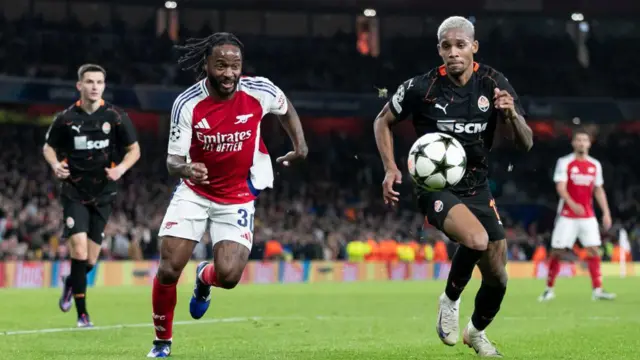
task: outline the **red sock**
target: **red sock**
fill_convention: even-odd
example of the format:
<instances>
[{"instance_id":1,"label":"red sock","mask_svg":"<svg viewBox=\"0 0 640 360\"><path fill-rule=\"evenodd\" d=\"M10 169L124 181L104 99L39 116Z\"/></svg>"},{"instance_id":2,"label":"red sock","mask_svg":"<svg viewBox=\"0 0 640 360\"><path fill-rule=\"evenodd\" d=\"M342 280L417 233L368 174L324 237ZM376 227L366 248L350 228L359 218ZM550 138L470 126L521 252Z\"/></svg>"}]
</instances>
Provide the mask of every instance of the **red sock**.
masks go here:
<instances>
[{"instance_id":1,"label":"red sock","mask_svg":"<svg viewBox=\"0 0 640 360\"><path fill-rule=\"evenodd\" d=\"M215 267L211 264L207 264L200 274L200 278L205 284L216 287L220 287L219 284L216 273L215 272Z\"/></svg>"},{"instance_id":2,"label":"red sock","mask_svg":"<svg viewBox=\"0 0 640 360\"><path fill-rule=\"evenodd\" d=\"M557 276L560 270L560 263L559 259L555 256L551 256L548 266L548 272L547 287L552 288L554 285Z\"/></svg>"},{"instance_id":3,"label":"red sock","mask_svg":"<svg viewBox=\"0 0 640 360\"><path fill-rule=\"evenodd\" d=\"M176 284L165 285L160 283L155 276L153 284L152 296L153 316L154 327L157 339L166 340L172 339L172 330L174 311L177 301L177 297Z\"/></svg>"},{"instance_id":4,"label":"red sock","mask_svg":"<svg viewBox=\"0 0 640 360\"><path fill-rule=\"evenodd\" d=\"M591 276L592 284L593 289L601 288L602 284L601 266L600 257L598 256L594 256L587 259L588 268Z\"/></svg>"}]
</instances>

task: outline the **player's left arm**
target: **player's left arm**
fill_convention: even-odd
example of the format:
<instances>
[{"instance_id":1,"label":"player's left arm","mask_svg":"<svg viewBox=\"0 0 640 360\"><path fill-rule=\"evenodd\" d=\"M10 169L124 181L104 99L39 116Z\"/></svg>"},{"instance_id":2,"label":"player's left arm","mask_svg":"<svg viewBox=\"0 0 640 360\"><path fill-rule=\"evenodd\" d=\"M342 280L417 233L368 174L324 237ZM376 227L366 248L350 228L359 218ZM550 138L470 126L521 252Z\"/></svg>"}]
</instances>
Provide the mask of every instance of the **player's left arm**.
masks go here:
<instances>
[{"instance_id":1,"label":"player's left arm","mask_svg":"<svg viewBox=\"0 0 640 360\"><path fill-rule=\"evenodd\" d=\"M126 148L126 153L121 162L116 166L112 168L106 168L105 170L109 179L116 181L122 177L140 158L141 154L139 145L137 141L137 136L136 131L129 116L123 111L117 111L118 115L119 115L116 120L116 124L115 128L117 145Z\"/></svg>"},{"instance_id":2,"label":"player's left arm","mask_svg":"<svg viewBox=\"0 0 640 360\"><path fill-rule=\"evenodd\" d=\"M602 168L599 162L596 165L596 175L595 184L594 195L599 206L602 211L602 222L604 230L606 231L610 229L612 224L612 220L608 203L606 192L603 186L604 180L603 182Z\"/></svg>"},{"instance_id":3,"label":"player's left arm","mask_svg":"<svg viewBox=\"0 0 640 360\"><path fill-rule=\"evenodd\" d=\"M507 79L499 72L496 78L496 87L494 90L494 96L495 108L502 113L504 121L509 127L515 136L515 141L517 146L527 151L531 149L533 145L533 134L531 129L527 124L525 118L525 112L523 107L517 94Z\"/></svg>"},{"instance_id":4,"label":"player's left arm","mask_svg":"<svg viewBox=\"0 0 640 360\"><path fill-rule=\"evenodd\" d=\"M293 105L286 96L279 88L274 86L277 89L276 94L270 106L269 111L271 113L277 115L281 124L287 133L293 144L293 150L282 156L277 158L276 162L288 166L291 161L298 159L305 159L308 153L308 148L299 116Z\"/></svg>"}]
</instances>

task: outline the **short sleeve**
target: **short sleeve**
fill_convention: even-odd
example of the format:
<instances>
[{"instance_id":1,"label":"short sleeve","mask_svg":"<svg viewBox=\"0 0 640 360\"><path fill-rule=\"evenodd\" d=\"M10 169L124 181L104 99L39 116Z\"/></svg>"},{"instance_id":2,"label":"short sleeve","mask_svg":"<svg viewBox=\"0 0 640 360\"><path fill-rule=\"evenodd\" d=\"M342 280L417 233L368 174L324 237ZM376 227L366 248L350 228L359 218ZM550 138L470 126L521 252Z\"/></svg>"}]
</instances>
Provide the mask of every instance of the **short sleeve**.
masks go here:
<instances>
[{"instance_id":1,"label":"short sleeve","mask_svg":"<svg viewBox=\"0 0 640 360\"><path fill-rule=\"evenodd\" d=\"M119 146L127 147L133 144L137 141L137 136L135 128L130 118L127 113L121 110L115 110L119 115L116 121L116 135Z\"/></svg>"},{"instance_id":2,"label":"short sleeve","mask_svg":"<svg viewBox=\"0 0 640 360\"><path fill-rule=\"evenodd\" d=\"M288 102L286 96L282 90L278 87L272 84L276 95L272 100L269 106L269 113L277 115L283 115L287 113L288 109Z\"/></svg>"},{"instance_id":3,"label":"short sleeve","mask_svg":"<svg viewBox=\"0 0 640 360\"><path fill-rule=\"evenodd\" d=\"M603 186L604 182L603 175L602 166L600 162L596 162L596 169L595 186L599 187Z\"/></svg>"},{"instance_id":4,"label":"short sleeve","mask_svg":"<svg viewBox=\"0 0 640 360\"><path fill-rule=\"evenodd\" d=\"M65 127L63 121L63 114L61 113L55 116L52 123L46 133L45 138L46 143L53 148L57 149L63 146L64 130Z\"/></svg>"},{"instance_id":5,"label":"short sleeve","mask_svg":"<svg viewBox=\"0 0 640 360\"><path fill-rule=\"evenodd\" d=\"M286 96L283 91L267 78L261 77L243 77L240 81L240 89L259 101L263 111L263 115L269 113L277 115L285 115L288 111L288 102Z\"/></svg>"},{"instance_id":6,"label":"short sleeve","mask_svg":"<svg viewBox=\"0 0 640 360\"><path fill-rule=\"evenodd\" d=\"M560 182L567 182L568 180L567 168L568 162L563 158L561 158L557 161L553 177L553 181L557 183Z\"/></svg>"},{"instance_id":7,"label":"short sleeve","mask_svg":"<svg viewBox=\"0 0 640 360\"><path fill-rule=\"evenodd\" d=\"M514 101L514 106L517 113L522 116L526 118L526 113L519 97L517 93L511 84L505 76L498 72L495 79L497 88L501 90L505 90L513 97Z\"/></svg>"},{"instance_id":8,"label":"short sleeve","mask_svg":"<svg viewBox=\"0 0 640 360\"><path fill-rule=\"evenodd\" d=\"M412 113L416 90L415 83L415 79L411 79L406 81L398 87L396 91L392 96L389 102L389 106L391 111L398 121L404 120Z\"/></svg>"},{"instance_id":9,"label":"short sleeve","mask_svg":"<svg viewBox=\"0 0 640 360\"><path fill-rule=\"evenodd\" d=\"M188 156L191 144L192 136L192 118L191 107L184 102L180 96L174 102L171 114L171 121L169 137L168 150L168 155Z\"/></svg>"}]
</instances>

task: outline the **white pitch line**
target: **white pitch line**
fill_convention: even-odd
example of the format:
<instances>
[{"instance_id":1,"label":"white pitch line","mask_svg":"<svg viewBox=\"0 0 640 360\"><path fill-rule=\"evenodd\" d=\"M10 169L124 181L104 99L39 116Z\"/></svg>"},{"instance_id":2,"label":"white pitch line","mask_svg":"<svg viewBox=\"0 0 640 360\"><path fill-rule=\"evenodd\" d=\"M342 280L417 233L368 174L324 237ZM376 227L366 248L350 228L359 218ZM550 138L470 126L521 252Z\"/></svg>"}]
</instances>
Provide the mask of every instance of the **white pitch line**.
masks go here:
<instances>
[{"instance_id":1,"label":"white pitch line","mask_svg":"<svg viewBox=\"0 0 640 360\"><path fill-rule=\"evenodd\" d=\"M146 327L153 328L153 323L135 323L133 324L123 324L100 326L95 326L91 328L58 328L38 329L28 330L6 331L0 331L0 336L26 335L33 334L58 333L64 332L87 331L96 331L113 330L131 328L139 328ZM190 325L203 324L226 323L234 323L265 320L293 320L306 319L302 317L289 316L291 317L240 317L224 318L197 320L179 321L175 321L173 325Z\"/></svg>"},{"instance_id":2,"label":"white pitch line","mask_svg":"<svg viewBox=\"0 0 640 360\"><path fill-rule=\"evenodd\" d=\"M309 320L313 319L321 321L340 320L352 321L353 320L373 320L381 318L372 316L368 317L321 316L306 317L298 316L268 317L255 316L253 317L235 317L197 320L177 321L172 324L177 325L193 325L204 324L227 323L237 323L253 321L304 320ZM136 323L132 324L121 324L101 326L95 326L91 328L55 328L26 330L6 331L0 331L0 336L8 336L38 334L84 331L97 331L114 330L132 328L141 328L146 327L153 328L153 323ZM542 316L522 317L515 316L500 317L499 319L510 321L523 321L550 320L555 318ZM621 317L592 316L583 318L576 320L605 321L618 321ZM409 319L413 320L420 320L423 318L414 316Z\"/></svg>"}]
</instances>

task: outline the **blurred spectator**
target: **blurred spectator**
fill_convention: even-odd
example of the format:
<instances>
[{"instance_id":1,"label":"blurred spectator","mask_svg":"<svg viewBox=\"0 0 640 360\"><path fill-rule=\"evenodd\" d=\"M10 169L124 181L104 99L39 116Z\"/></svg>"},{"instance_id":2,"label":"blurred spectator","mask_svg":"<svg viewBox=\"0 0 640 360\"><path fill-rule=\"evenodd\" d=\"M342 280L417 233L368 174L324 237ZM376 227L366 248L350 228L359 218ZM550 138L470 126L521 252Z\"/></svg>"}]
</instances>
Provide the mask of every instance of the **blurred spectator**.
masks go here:
<instances>
[{"instance_id":1,"label":"blurred spectator","mask_svg":"<svg viewBox=\"0 0 640 360\"><path fill-rule=\"evenodd\" d=\"M400 188L402 196L401 207L393 211L381 205L379 180L383 174L372 138L366 137L354 141L333 137L328 139L309 134L311 153L308 161L293 169L278 168L275 188L262 194L257 203L254 247L251 259L278 258L340 260L346 258L346 245L353 240L364 241L372 250L365 258L397 258L396 249L387 249L384 240L433 245L433 257L448 259L455 246L447 246L448 240L431 226L424 226L424 219L414 211L410 182L403 183ZM0 257L8 259L58 259L68 257L68 252L61 240L62 220L55 182L39 151L44 140L45 128L37 126L0 124ZM563 137L537 142L533 153L520 160L511 172L504 171L511 160L499 151L493 152L493 181L501 188L508 182L517 183L516 200L513 191L504 192L497 200L509 243L509 257L514 260L531 259L539 246L547 243L555 212L557 198L551 178L551 170L557 157L569 152L568 140ZM156 136L144 132L139 135L144 157L125 177L116 199L113 214L105 231L103 259L158 259L158 232L175 180L169 178L164 167L164 150ZM638 135L612 132L609 136L616 141L596 141L592 154L603 162L605 182L617 228L627 228L634 256L638 255L640 232L637 215L640 211L640 180L637 171L640 159L634 156L633 146L640 141ZM272 153L284 152L279 133L268 133L265 140ZM212 257L208 236L196 249L194 257L200 259ZM397 146L402 152L411 145L399 140ZM607 241L617 242L617 234L612 239Z\"/></svg>"}]
</instances>

